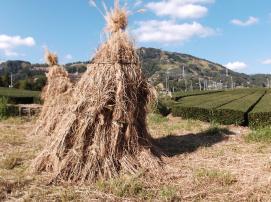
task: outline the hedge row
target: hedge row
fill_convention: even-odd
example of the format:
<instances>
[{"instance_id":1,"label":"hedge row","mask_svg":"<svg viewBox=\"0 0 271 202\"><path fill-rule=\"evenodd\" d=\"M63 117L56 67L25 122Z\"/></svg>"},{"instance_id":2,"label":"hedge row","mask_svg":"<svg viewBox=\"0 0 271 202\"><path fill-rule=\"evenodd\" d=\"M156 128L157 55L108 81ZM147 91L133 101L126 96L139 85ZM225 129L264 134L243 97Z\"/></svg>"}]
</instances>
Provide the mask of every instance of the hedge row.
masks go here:
<instances>
[{"instance_id":1,"label":"hedge row","mask_svg":"<svg viewBox=\"0 0 271 202\"><path fill-rule=\"evenodd\" d=\"M17 107L14 105L9 105L8 102L7 98L3 97L0 97L0 120L3 119L5 119L11 116L18 116L19 114L19 112L18 107Z\"/></svg>"},{"instance_id":2,"label":"hedge row","mask_svg":"<svg viewBox=\"0 0 271 202\"><path fill-rule=\"evenodd\" d=\"M248 96L247 96L243 99L237 100L218 108L214 110L213 119L217 122L228 125L232 124L241 125L248 125L248 114L249 112L260 99L264 96L265 92L264 90L260 90L256 92Z\"/></svg>"},{"instance_id":3,"label":"hedge row","mask_svg":"<svg viewBox=\"0 0 271 202\"><path fill-rule=\"evenodd\" d=\"M6 88L0 87L0 97L5 97L8 99L8 103L11 104L30 104L34 103L39 104L41 103L40 94L41 93L37 91L19 90L21 89Z\"/></svg>"},{"instance_id":4,"label":"hedge row","mask_svg":"<svg viewBox=\"0 0 271 202\"><path fill-rule=\"evenodd\" d=\"M173 106L175 102L168 97L163 97L165 98L159 98L157 104L156 109L155 107L155 112L160 114L164 116L166 116L171 113L172 107Z\"/></svg>"},{"instance_id":5,"label":"hedge row","mask_svg":"<svg viewBox=\"0 0 271 202\"><path fill-rule=\"evenodd\" d=\"M226 104L234 100L236 100L246 96L255 92L256 91L250 91L244 90L246 91L228 91L220 93L209 95L203 95L192 97L188 97L183 99L178 102L178 105L180 105L184 107L188 107L207 108L216 108Z\"/></svg>"},{"instance_id":6,"label":"hedge row","mask_svg":"<svg viewBox=\"0 0 271 202\"><path fill-rule=\"evenodd\" d=\"M235 94L231 95L227 94L226 95L222 95L219 97L212 98L206 102L204 98L194 100L194 103L190 103L176 104L172 106L172 112L173 116L179 116L185 118L195 119L203 121L213 121L214 119L214 112L216 108L228 103L231 101L242 98L248 95L245 93L243 94ZM193 105L196 103L200 103L201 104Z\"/></svg>"},{"instance_id":7,"label":"hedge row","mask_svg":"<svg viewBox=\"0 0 271 202\"><path fill-rule=\"evenodd\" d=\"M212 117L212 114L213 110L209 108L191 107L184 107L180 105L174 105L172 108L172 115L176 117L181 117L187 119L194 119L204 121L211 121Z\"/></svg>"},{"instance_id":8,"label":"hedge row","mask_svg":"<svg viewBox=\"0 0 271 202\"><path fill-rule=\"evenodd\" d=\"M249 123L250 126L254 128L264 127L269 126L271 125L271 93L270 91L266 93L266 94L254 108L248 115Z\"/></svg>"},{"instance_id":9,"label":"hedge row","mask_svg":"<svg viewBox=\"0 0 271 202\"><path fill-rule=\"evenodd\" d=\"M217 93L222 92L224 91L220 90L221 91L218 90L216 91L201 91L185 92L181 92L175 93L174 92L173 97L172 99L176 101L177 101L183 98L193 96L204 95Z\"/></svg>"},{"instance_id":10,"label":"hedge row","mask_svg":"<svg viewBox=\"0 0 271 202\"><path fill-rule=\"evenodd\" d=\"M254 89L249 89L247 90L240 90L230 91L213 95L200 96L185 98L178 103L172 106L172 112L173 116L180 116L184 118L198 119L204 121L213 121L218 122L223 124L227 124L248 125L248 113L257 103L265 94L265 90L261 89L256 90Z\"/></svg>"}]
</instances>

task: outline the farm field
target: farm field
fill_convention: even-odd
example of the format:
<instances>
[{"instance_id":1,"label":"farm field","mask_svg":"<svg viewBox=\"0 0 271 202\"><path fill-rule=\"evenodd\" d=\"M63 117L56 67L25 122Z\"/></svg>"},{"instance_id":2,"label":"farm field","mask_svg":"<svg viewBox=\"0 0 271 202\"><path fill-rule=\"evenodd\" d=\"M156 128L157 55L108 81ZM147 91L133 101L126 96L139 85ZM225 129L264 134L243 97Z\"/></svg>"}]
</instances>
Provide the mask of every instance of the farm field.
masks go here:
<instances>
[{"instance_id":1,"label":"farm field","mask_svg":"<svg viewBox=\"0 0 271 202\"><path fill-rule=\"evenodd\" d=\"M40 93L39 91L19 90L21 89L8 88L0 87L0 96L15 97L37 97L41 94Z\"/></svg>"},{"instance_id":2,"label":"farm field","mask_svg":"<svg viewBox=\"0 0 271 202\"><path fill-rule=\"evenodd\" d=\"M261 100L253 109L249 114L249 118L248 118L250 123L249 124L254 127L263 127L267 125L271 125L271 90L269 90L266 94Z\"/></svg>"},{"instance_id":3,"label":"farm field","mask_svg":"<svg viewBox=\"0 0 271 202\"><path fill-rule=\"evenodd\" d=\"M37 91L21 90L21 89L8 88L0 87L0 97L4 97L8 98L8 99L10 103L21 104L29 104L34 102L38 100L39 100L40 93L41 92Z\"/></svg>"},{"instance_id":4,"label":"farm field","mask_svg":"<svg viewBox=\"0 0 271 202\"><path fill-rule=\"evenodd\" d=\"M220 91L216 90L210 91L204 91L194 90L196 91L183 92L179 92L173 93L173 99L177 101L178 100L182 98L187 97L198 95L204 95L211 94L215 93L222 92L222 90Z\"/></svg>"},{"instance_id":5,"label":"farm field","mask_svg":"<svg viewBox=\"0 0 271 202\"><path fill-rule=\"evenodd\" d=\"M257 121L253 120L253 116L254 117L261 116L262 113L268 113L271 107L270 96L270 91L263 89L239 89L233 90L220 92L216 92L211 94L195 95L190 95L192 96L182 98L175 102L171 102L172 115L179 116L185 118L189 118L212 122L212 121L228 125L233 124L246 126L250 125L253 127L257 126ZM264 120L261 120L262 126L268 126L270 121L268 115L266 115ZM259 120L259 118L254 118L255 119Z\"/></svg>"},{"instance_id":6,"label":"farm field","mask_svg":"<svg viewBox=\"0 0 271 202\"><path fill-rule=\"evenodd\" d=\"M178 117L164 117L150 113L148 121L150 133L167 156L163 158L164 166L159 173L150 171L142 171L138 176L122 176L118 179L107 181L99 181L93 185L72 186L64 183L56 186L46 184L49 175L37 176L29 173L28 169L32 160L44 146L49 139L45 137L33 136L30 133L35 120L10 119L0 122L0 201L78 201L95 200L120 201L124 200L129 201L155 200L164 201L268 201L271 196L271 177L271 161L270 157L271 149L269 145L271 141L270 137L262 138L257 138L260 131L252 131L248 128L233 126L221 126L193 120L184 120Z\"/></svg>"}]
</instances>

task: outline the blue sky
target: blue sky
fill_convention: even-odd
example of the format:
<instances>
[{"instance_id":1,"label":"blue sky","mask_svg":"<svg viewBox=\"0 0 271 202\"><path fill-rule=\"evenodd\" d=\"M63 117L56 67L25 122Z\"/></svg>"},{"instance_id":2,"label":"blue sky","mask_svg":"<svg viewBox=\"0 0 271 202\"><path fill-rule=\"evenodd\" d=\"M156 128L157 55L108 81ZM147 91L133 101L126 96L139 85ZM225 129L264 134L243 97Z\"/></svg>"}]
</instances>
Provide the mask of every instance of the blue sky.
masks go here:
<instances>
[{"instance_id":1,"label":"blue sky","mask_svg":"<svg viewBox=\"0 0 271 202\"><path fill-rule=\"evenodd\" d=\"M136 41L137 46L154 47L165 50L191 54L195 56L217 62L237 71L250 74L255 73L271 73L271 0L144 0L127 0L130 13L129 31ZM102 16L95 7L91 6L87 0L1 0L0 5L1 9L0 16L0 61L11 59L20 59L41 63L45 46L58 54L61 62L63 63L81 60L85 61L90 59L98 46L104 39L103 30L105 23ZM112 5L112 1L104 0L108 6ZM97 0L97 7L102 8L101 2ZM136 12L140 10L144 8L144 12Z\"/></svg>"}]
</instances>

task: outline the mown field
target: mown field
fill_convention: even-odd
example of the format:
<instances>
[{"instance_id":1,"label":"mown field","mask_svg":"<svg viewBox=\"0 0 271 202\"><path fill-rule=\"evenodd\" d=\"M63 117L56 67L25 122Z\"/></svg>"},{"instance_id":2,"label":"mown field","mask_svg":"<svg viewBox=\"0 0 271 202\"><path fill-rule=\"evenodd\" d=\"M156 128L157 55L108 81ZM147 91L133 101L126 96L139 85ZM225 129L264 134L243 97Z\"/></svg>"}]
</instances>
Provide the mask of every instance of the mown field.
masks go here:
<instances>
[{"instance_id":1,"label":"mown field","mask_svg":"<svg viewBox=\"0 0 271 202\"><path fill-rule=\"evenodd\" d=\"M173 116L186 118L187 119L194 119L211 122L215 122L228 125L233 124L245 126L258 127L263 127L271 125L271 91L266 89L236 89L238 90L222 91L211 91L204 94L197 93L180 95L181 94L177 94L171 101L167 99L164 103L167 107L171 109Z\"/></svg>"},{"instance_id":2,"label":"mown field","mask_svg":"<svg viewBox=\"0 0 271 202\"><path fill-rule=\"evenodd\" d=\"M193 120L184 120L178 117L163 117L159 115L149 114L148 119L149 130L156 143L165 154L163 158L164 165L159 172L142 170L138 175L132 176L122 175L118 178L107 181L99 181L93 184L85 184L78 186L65 183L58 185L48 185L48 176L44 174L40 175L33 174L29 170L31 162L48 142L49 138L31 135L35 121L16 118L0 121L0 201L88 201L92 200L101 201L268 201L271 197L271 149L270 145L271 141L270 135L271 129L257 130L236 126L224 126Z\"/></svg>"}]
</instances>

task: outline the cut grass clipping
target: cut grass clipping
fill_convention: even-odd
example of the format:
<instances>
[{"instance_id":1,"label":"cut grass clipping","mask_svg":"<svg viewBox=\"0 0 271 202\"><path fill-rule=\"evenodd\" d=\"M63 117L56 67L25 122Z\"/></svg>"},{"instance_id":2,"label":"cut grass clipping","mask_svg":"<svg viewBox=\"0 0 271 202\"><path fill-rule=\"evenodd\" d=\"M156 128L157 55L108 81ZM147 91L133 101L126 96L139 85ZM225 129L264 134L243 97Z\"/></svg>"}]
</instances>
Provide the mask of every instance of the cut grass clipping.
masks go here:
<instances>
[{"instance_id":1,"label":"cut grass clipping","mask_svg":"<svg viewBox=\"0 0 271 202\"><path fill-rule=\"evenodd\" d=\"M65 107L63 113L59 114L54 108L51 111L51 117L57 117L58 121L51 131L52 138L51 142L34 161L32 165L34 172L46 171L52 173L51 183L58 182L63 180L76 183L91 182L101 179L105 179L117 177L121 173L135 174L140 170L156 169L161 165L155 148L152 143L153 141L147 130L146 123L147 106L149 102L153 97L153 90L143 75L140 65L139 58L136 52L134 45L125 31L127 24L127 14L126 10L119 7L118 1L115 1L115 8L107 12L105 18L107 22L108 40L100 46L92 62L80 80L69 92L69 98ZM55 103L57 109L59 104Z\"/></svg>"}]
</instances>

